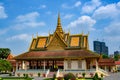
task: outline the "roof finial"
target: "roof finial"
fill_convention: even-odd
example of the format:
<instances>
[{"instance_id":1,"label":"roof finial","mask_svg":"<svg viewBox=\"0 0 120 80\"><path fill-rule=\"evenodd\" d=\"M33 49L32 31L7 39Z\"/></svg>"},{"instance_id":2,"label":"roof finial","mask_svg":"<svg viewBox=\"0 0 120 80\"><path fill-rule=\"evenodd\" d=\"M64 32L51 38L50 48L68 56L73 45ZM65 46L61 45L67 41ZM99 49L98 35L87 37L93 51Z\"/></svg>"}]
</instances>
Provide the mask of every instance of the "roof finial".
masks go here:
<instances>
[{"instance_id":1,"label":"roof finial","mask_svg":"<svg viewBox=\"0 0 120 80\"><path fill-rule=\"evenodd\" d=\"M87 35L91 34L90 33L89 30Z\"/></svg>"},{"instance_id":2,"label":"roof finial","mask_svg":"<svg viewBox=\"0 0 120 80\"><path fill-rule=\"evenodd\" d=\"M70 29L69 27L68 32L70 35Z\"/></svg>"},{"instance_id":3,"label":"roof finial","mask_svg":"<svg viewBox=\"0 0 120 80\"><path fill-rule=\"evenodd\" d=\"M37 38L38 36L38 31L36 34Z\"/></svg>"},{"instance_id":4,"label":"roof finial","mask_svg":"<svg viewBox=\"0 0 120 80\"><path fill-rule=\"evenodd\" d=\"M60 14L59 12L58 14L58 19L57 26L61 26Z\"/></svg>"},{"instance_id":5,"label":"roof finial","mask_svg":"<svg viewBox=\"0 0 120 80\"><path fill-rule=\"evenodd\" d=\"M48 34L50 35L50 28Z\"/></svg>"},{"instance_id":6,"label":"roof finial","mask_svg":"<svg viewBox=\"0 0 120 80\"><path fill-rule=\"evenodd\" d=\"M32 40L34 38L34 34L32 34Z\"/></svg>"}]
</instances>

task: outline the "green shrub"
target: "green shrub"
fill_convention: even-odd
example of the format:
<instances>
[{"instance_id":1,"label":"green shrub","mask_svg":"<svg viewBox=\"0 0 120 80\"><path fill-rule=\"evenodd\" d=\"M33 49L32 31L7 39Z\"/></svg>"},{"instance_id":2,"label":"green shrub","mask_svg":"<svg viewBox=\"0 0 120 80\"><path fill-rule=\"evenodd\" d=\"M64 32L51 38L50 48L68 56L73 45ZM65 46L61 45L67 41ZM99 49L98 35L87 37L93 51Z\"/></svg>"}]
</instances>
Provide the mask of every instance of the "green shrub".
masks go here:
<instances>
[{"instance_id":1,"label":"green shrub","mask_svg":"<svg viewBox=\"0 0 120 80\"><path fill-rule=\"evenodd\" d=\"M9 76L12 76L12 73L9 73Z\"/></svg>"},{"instance_id":2,"label":"green shrub","mask_svg":"<svg viewBox=\"0 0 120 80\"><path fill-rule=\"evenodd\" d=\"M85 77L86 73L82 73L82 76Z\"/></svg>"},{"instance_id":3,"label":"green shrub","mask_svg":"<svg viewBox=\"0 0 120 80\"><path fill-rule=\"evenodd\" d=\"M101 77L103 77L103 74L101 74Z\"/></svg>"},{"instance_id":4,"label":"green shrub","mask_svg":"<svg viewBox=\"0 0 120 80\"><path fill-rule=\"evenodd\" d=\"M56 78L56 74L53 75L53 80L57 79Z\"/></svg>"},{"instance_id":5,"label":"green shrub","mask_svg":"<svg viewBox=\"0 0 120 80\"><path fill-rule=\"evenodd\" d=\"M26 74L24 72L23 76L25 77Z\"/></svg>"},{"instance_id":6,"label":"green shrub","mask_svg":"<svg viewBox=\"0 0 120 80\"><path fill-rule=\"evenodd\" d=\"M38 73L38 77L40 77L41 73Z\"/></svg>"},{"instance_id":7,"label":"green shrub","mask_svg":"<svg viewBox=\"0 0 120 80\"><path fill-rule=\"evenodd\" d=\"M28 74L23 73L25 74L22 75L26 78L28 78Z\"/></svg>"},{"instance_id":8,"label":"green shrub","mask_svg":"<svg viewBox=\"0 0 120 80\"><path fill-rule=\"evenodd\" d=\"M93 80L98 80L99 78L98 79L98 74L96 72L93 78Z\"/></svg>"},{"instance_id":9,"label":"green shrub","mask_svg":"<svg viewBox=\"0 0 120 80\"><path fill-rule=\"evenodd\" d=\"M74 79L75 79L75 75L71 73L67 73L69 74L65 74L64 77L65 80Z\"/></svg>"},{"instance_id":10,"label":"green shrub","mask_svg":"<svg viewBox=\"0 0 120 80\"><path fill-rule=\"evenodd\" d=\"M28 74L25 74L25 77L28 78L29 77Z\"/></svg>"}]
</instances>

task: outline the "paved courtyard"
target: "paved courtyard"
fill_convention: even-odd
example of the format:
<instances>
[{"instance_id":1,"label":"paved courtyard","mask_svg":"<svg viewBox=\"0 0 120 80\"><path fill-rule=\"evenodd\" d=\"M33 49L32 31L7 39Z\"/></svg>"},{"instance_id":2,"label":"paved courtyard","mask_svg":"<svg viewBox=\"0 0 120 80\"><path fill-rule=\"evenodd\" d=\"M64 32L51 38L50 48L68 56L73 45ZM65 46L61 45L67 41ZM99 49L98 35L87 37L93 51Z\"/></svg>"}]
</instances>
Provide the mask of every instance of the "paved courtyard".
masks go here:
<instances>
[{"instance_id":1,"label":"paved courtyard","mask_svg":"<svg viewBox=\"0 0 120 80\"><path fill-rule=\"evenodd\" d=\"M104 78L103 80L120 80L120 72L116 73L111 73L110 76Z\"/></svg>"}]
</instances>

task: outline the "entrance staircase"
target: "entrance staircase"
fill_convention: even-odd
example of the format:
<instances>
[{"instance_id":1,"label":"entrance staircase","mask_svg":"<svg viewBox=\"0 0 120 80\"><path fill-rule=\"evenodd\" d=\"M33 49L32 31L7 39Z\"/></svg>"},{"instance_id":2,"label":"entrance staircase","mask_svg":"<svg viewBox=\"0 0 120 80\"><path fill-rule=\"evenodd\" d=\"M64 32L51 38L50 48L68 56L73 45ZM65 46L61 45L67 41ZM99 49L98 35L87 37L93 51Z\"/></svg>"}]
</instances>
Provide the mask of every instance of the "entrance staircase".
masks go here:
<instances>
[{"instance_id":1,"label":"entrance staircase","mask_svg":"<svg viewBox=\"0 0 120 80\"><path fill-rule=\"evenodd\" d=\"M108 72L102 69L98 68L96 71L100 77L102 75L105 76L109 76Z\"/></svg>"}]
</instances>

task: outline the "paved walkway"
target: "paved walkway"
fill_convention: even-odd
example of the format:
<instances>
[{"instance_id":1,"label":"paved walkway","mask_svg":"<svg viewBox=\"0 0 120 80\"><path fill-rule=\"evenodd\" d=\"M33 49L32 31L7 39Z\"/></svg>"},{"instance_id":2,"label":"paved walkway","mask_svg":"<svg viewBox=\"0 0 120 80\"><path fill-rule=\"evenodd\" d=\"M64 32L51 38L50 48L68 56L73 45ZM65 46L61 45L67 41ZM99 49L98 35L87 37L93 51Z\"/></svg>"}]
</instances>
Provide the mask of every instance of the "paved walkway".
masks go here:
<instances>
[{"instance_id":1,"label":"paved walkway","mask_svg":"<svg viewBox=\"0 0 120 80\"><path fill-rule=\"evenodd\" d=\"M34 79L32 80L42 80L46 78L41 77L34 77Z\"/></svg>"},{"instance_id":2,"label":"paved walkway","mask_svg":"<svg viewBox=\"0 0 120 80\"><path fill-rule=\"evenodd\" d=\"M111 73L110 76L105 77L103 80L120 80L120 72L116 73Z\"/></svg>"}]
</instances>

